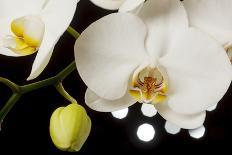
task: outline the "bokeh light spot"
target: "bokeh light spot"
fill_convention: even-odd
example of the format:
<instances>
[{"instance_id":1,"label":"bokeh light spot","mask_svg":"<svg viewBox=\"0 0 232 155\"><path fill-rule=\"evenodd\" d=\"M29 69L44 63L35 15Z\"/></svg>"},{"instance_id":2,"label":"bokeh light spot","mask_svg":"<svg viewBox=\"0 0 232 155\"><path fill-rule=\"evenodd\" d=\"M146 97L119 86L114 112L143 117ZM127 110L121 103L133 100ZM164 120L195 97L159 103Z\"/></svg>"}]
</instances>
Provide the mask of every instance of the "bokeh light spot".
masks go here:
<instances>
[{"instance_id":1,"label":"bokeh light spot","mask_svg":"<svg viewBox=\"0 0 232 155\"><path fill-rule=\"evenodd\" d=\"M117 111L112 112L112 116L118 119L122 119L126 117L128 113L129 109L127 108Z\"/></svg>"},{"instance_id":2,"label":"bokeh light spot","mask_svg":"<svg viewBox=\"0 0 232 155\"><path fill-rule=\"evenodd\" d=\"M147 142L151 141L154 137L155 135L155 130L152 125L146 123L144 124L143 124L138 127L137 134L138 138L142 141Z\"/></svg>"},{"instance_id":3,"label":"bokeh light spot","mask_svg":"<svg viewBox=\"0 0 232 155\"><path fill-rule=\"evenodd\" d=\"M157 114L157 110L155 109L154 105L150 104L142 104L141 110L144 116L151 117L155 116Z\"/></svg>"},{"instance_id":4,"label":"bokeh light spot","mask_svg":"<svg viewBox=\"0 0 232 155\"><path fill-rule=\"evenodd\" d=\"M171 123L167 121L166 121L165 125L165 129L167 133L172 134L174 135L179 133L181 129L182 128L178 127L172 123Z\"/></svg>"},{"instance_id":5,"label":"bokeh light spot","mask_svg":"<svg viewBox=\"0 0 232 155\"><path fill-rule=\"evenodd\" d=\"M189 134L192 138L199 139L203 137L205 133L205 128L206 127L202 126L201 127L194 129L189 130Z\"/></svg>"}]
</instances>

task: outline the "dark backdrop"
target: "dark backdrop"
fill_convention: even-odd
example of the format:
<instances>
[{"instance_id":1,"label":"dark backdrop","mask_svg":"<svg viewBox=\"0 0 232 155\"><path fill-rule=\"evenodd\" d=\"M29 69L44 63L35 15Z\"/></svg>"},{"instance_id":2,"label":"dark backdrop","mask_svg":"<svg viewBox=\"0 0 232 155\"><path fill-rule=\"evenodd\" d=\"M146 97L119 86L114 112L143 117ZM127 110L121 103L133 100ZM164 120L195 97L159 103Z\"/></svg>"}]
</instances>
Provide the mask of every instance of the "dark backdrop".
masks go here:
<instances>
[{"instance_id":1,"label":"dark backdrop","mask_svg":"<svg viewBox=\"0 0 232 155\"><path fill-rule=\"evenodd\" d=\"M84 94L86 87L75 70L64 82L65 88L85 107L92 120L92 128L91 133L86 143L78 154L114 154L119 153L142 154L157 154L176 153L180 154L199 153L216 153L224 154L232 152L231 144L232 136L232 97L232 87L227 93L220 103L216 111L207 114L205 125L206 127L206 134L202 139L196 140L190 137L187 131L183 130L177 135L168 135L163 128L165 121L158 115L152 118L148 118L142 115L140 108L141 104L137 104L131 107L127 118L122 120L113 119L110 113L101 113L93 111L84 105ZM33 154L37 153L46 154L61 154L63 155L71 153L62 152L56 149L51 141L48 128L49 124L49 120L52 113L57 107L67 105L68 102L51 87L46 87L30 93L22 97L9 114L2 125L2 130L0 133L0 155L10 154L15 152L24 154L28 153ZM69 34L65 33L61 38L56 47L51 60L48 66L41 76L34 81L39 80L52 76L57 73L74 60L73 47L75 40ZM25 57L17 58L8 57L0 55L0 76L5 77L20 84L25 84L31 68L35 55ZM101 17L112 12L101 9L95 6L87 0L82 0L78 5L74 20L71 25L78 31L81 32L90 24ZM153 141L146 143L140 142L136 135L137 126L145 122L155 125L156 135ZM5 86L0 84L0 106L2 107L11 94L10 90Z\"/></svg>"}]
</instances>

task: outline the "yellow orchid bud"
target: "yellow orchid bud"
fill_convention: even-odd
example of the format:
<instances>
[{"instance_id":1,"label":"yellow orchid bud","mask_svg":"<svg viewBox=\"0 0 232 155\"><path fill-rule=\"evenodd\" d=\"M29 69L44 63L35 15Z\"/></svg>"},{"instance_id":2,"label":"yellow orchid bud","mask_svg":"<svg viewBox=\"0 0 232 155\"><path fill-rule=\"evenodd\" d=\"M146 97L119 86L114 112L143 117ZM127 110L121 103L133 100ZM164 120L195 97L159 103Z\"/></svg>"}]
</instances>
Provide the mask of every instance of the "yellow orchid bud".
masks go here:
<instances>
[{"instance_id":1,"label":"yellow orchid bud","mask_svg":"<svg viewBox=\"0 0 232 155\"><path fill-rule=\"evenodd\" d=\"M91 121L84 108L81 106L77 104L71 104L65 107L61 107L55 110L52 115L50 121L50 135L53 142L57 148L63 151L68 151L72 152L79 151L86 140L90 133L91 127Z\"/></svg>"}]
</instances>

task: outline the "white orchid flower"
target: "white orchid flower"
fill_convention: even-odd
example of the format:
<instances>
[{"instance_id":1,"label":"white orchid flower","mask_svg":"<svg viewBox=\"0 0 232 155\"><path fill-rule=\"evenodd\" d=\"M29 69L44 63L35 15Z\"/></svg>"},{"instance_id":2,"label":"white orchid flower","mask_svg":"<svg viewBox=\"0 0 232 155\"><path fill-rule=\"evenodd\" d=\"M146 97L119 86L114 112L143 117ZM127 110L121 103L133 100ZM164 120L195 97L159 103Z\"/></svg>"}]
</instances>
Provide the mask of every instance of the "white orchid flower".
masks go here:
<instances>
[{"instance_id":1,"label":"white orchid flower","mask_svg":"<svg viewBox=\"0 0 232 155\"><path fill-rule=\"evenodd\" d=\"M231 15L232 1L230 0L184 0L183 4L186 9L189 18L190 26L193 26L198 28L208 33L221 43L227 52L229 57L232 63L232 13Z\"/></svg>"},{"instance_id":2,"label":"white orchid flower","mask_svg":"<svg viewBox=\"0 0 232 155\"><path fill-rule=\"evenodd\" d=\"M214 105L223 97L229 86L231 81L231 66L228 60L226 62L227 56L220 44L209 36L193 28L189 28L186 14L182 3L177 0L153 0L145 2L138 16L128 13L117 13L106 16L91 25L84 31L76 42L75 47L75 57L77 68L81 77L88 87L85 96L86 104L92 109L103 112L111 112L126 108L138 102L145 103L150 103L154 105L159 113L168 121L182 128L189 129L193 129L199 127L203 124L205 117L205 111L210 107Z\"/></svg>"},{"instance_id":3,"label":"white orchid flower","mask_svg":"<svg viewBox=\"0 0 232 155\"><path fill-rule=\"evenodd\" d=\"M28 55L32 54L38 50L32 69L31 73L27 80L35 79L44 69L48 63L52 54L54 46L62 35L69 25L74 15L76 8L77 3L79 0L18 0L0 0L0 21L1 25L0 30L0 54L8 56L13 56L15 57Z\"/></svg>"},{"instance_id":4,"label":"white orchid flower","mask_svg":"<svg viewBox=\"0 0 232 155\"><path fill-rule=\"evenodd\" d=\"M139 8L140 8L141 4L143 4L145 0L90 0L91 2L100 7L104 9L111 10L117 10L117 9L121 12L126 12L133 11Z\"/></svg>"}]
</instances>

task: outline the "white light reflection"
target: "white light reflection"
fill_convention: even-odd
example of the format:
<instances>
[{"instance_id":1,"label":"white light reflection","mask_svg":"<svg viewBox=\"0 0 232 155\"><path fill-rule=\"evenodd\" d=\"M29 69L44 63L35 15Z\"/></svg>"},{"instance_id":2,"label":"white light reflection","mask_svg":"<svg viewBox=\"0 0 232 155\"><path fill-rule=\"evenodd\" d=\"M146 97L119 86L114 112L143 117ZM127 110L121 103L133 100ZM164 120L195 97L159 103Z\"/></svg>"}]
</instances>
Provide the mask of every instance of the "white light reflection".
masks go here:
<instances>
[{"instance_id":1,"label":"white light reflection","mask_svg":"<svg viewBox=\"0 0 232 155\"><path fill-rule=\"evenodd\" d=\"M151 117L155 116L157 114L157 110L155 109L154 105L150 104L142 104L141 110L144 116Z\"/></svg>"},{"instance_id":2,"label":"white light reflection","mask_svg":"<svg viewBox=\"0 0 232 155\"><path fill-rule=\"evenodd\" d=\"M167 133L172 134L174 135L179 133L181 129L182 128L180 128L173 124L167 121L166 121L165 125L165 129Z\"/></svg>"},{"instance_id":3,"label":"white light reflection","mask_svg":"<svg viewBox=\"0 0 232 155\"><path fill-rule=\"evenodd\" d=\"M127 107L126 109L118 110L120 111L115 111L111 113L113 117L117 118L118 119L122 119L126 117L128 113L129 109Z\"/></svg>"},{"instance_id":4,"label":"white light reflection","mask_svg":"<svg viewBox=\"0 0 232 155\"><path fill-rule=\"evenodd\" d=\"M146 123L144 124L143 124L138 127L137 134L138 138L142 141L147 142L151 141L154 137L155 135L155 130L152 125Z\"/></svg>"},{"instance_id":5,"label":"white light reflection","mask_svg":"<svg viewBox=\"0 0 232 155\"><path fill-rule=\"evenodd\" d=\"M205 127L203 126L200 127L196 129L193 129L189 130L189 133L192 138L199 139L203 137L205 133Z\"/></svg>"}]
</instances>

